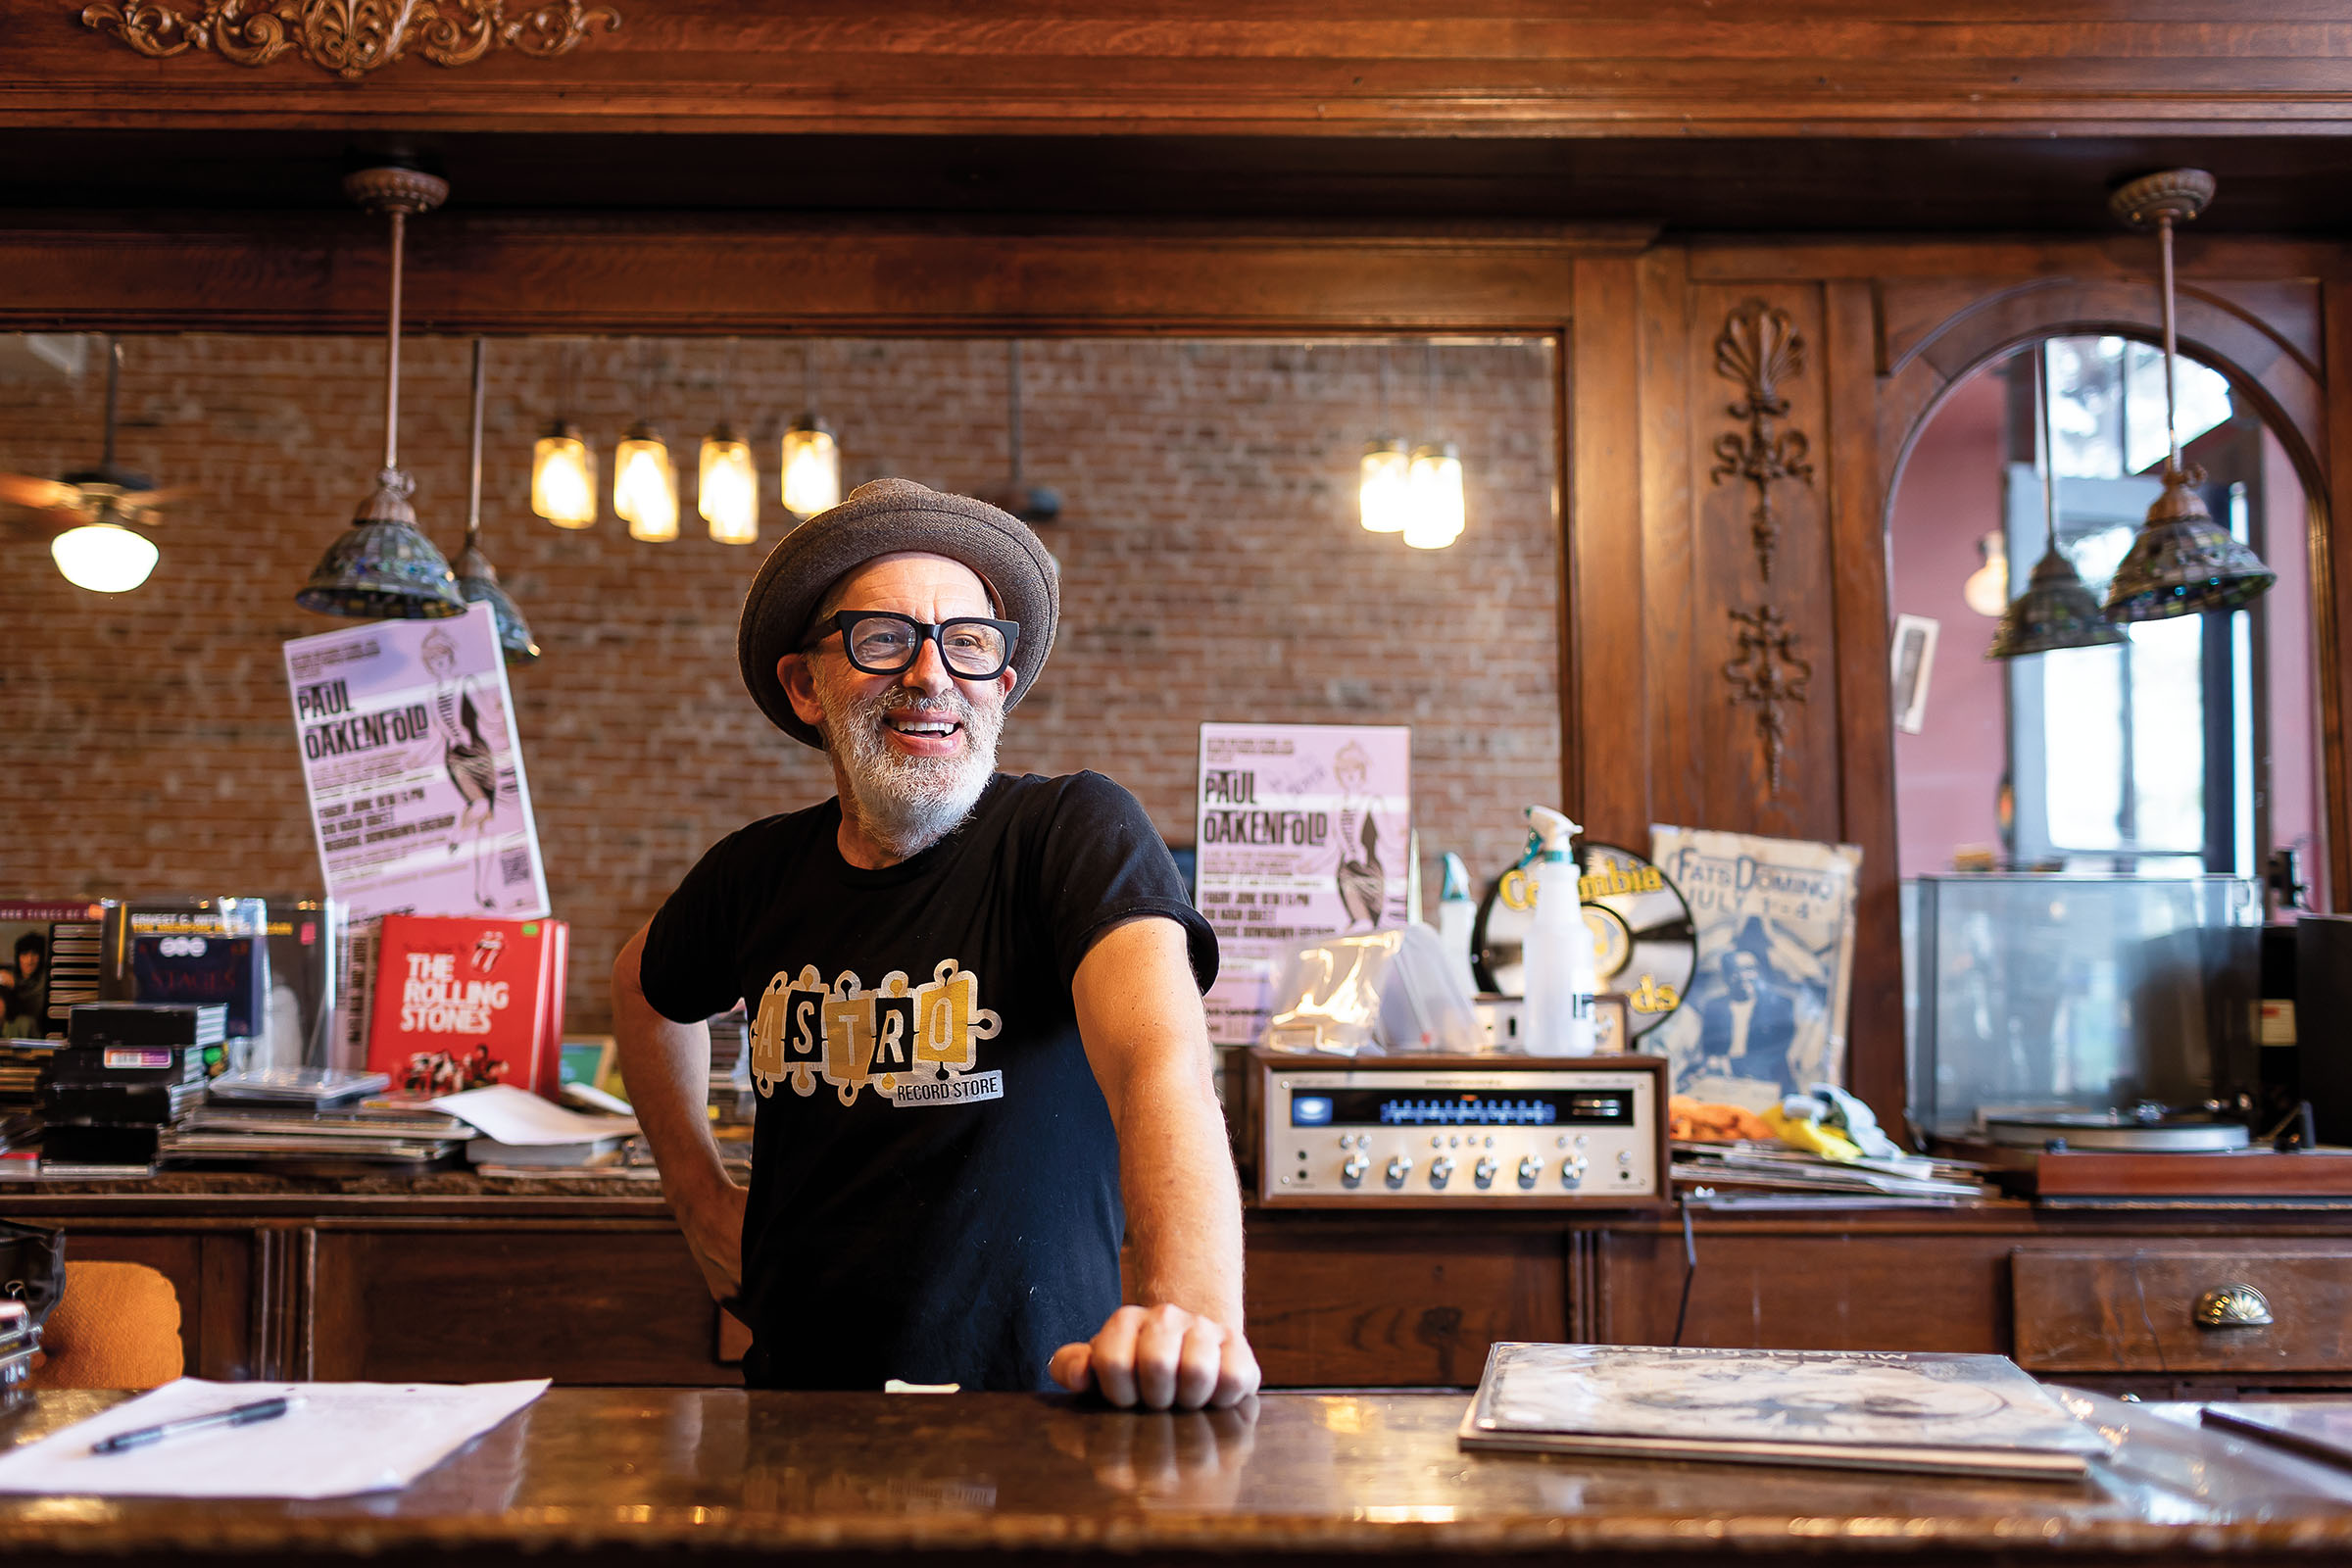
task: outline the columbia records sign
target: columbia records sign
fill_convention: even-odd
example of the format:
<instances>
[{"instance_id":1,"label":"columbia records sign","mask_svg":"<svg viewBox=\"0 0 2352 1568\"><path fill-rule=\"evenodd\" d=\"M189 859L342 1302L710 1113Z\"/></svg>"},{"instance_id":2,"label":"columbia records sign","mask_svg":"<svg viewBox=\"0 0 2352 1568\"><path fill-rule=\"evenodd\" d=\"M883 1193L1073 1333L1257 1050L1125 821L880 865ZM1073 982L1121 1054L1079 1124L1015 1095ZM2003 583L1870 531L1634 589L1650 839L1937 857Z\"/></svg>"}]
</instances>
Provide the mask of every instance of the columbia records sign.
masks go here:
<instances>
[{"instance_id":1,"label":"columbia records sign","mask_svg":"<svg viewBox=\"0 0 2352 1568\"><path fill-rule=\"evenodd\" d=\"M1602 991L1627 995L1632 1024L1629 1039L1639 1039L1660 1025L1684 1004L1696 966L1696 938L1688 904L1663 871L1643 858L1618 846L1588 841L1579 847L1580 898L1585 922L1594 941L1596 974ZM1523 867L1514 867L1497 880L1481 904L1472 939L1475 974L1484 990L1513 996L1523 995L1522 945L1532 921L1532 882Z\"/></svg>"}]
</instances>

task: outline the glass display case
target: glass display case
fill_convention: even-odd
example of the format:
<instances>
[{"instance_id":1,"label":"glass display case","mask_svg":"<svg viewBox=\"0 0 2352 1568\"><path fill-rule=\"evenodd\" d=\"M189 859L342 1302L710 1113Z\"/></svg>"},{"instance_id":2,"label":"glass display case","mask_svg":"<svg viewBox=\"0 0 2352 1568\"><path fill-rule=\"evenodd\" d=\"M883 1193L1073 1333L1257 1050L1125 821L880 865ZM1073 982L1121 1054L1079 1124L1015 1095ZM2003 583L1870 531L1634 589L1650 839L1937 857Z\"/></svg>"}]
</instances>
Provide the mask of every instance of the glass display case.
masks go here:
<instances>
[{"instance_id":1,"label":"glass display case","mask_svg":"<svg viewBox=\"0 0 2352 1568\"><path fill-rule=\"evenodd\" d=\"M2253 1018L2259 988L2260 889L2253 879L2219 876L1969 874L1919 877L1901 884L1910 1117L1922 1132L1964 1135L1985 1110L2115 1108L2152 1100L2178 1107L2254 1088Z\"/></svg>"}]
</instances>

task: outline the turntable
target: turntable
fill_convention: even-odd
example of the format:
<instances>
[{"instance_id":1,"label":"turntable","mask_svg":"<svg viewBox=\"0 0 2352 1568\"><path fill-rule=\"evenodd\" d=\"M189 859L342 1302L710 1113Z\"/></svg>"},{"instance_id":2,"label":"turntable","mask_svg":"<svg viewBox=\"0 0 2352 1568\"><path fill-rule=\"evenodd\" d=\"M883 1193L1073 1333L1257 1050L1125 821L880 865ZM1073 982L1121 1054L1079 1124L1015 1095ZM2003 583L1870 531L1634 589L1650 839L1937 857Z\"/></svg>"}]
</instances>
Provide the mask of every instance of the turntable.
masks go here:
<instances>
[{"instance_id":1,"label":"turntable","mask_svg":"<svg viewBox=\"0 0 2352 1568\"><path fill-rule=\"evenodd\" d=\"M2218 1107L2180 1111L2149 1102L2125 1110L1987 1111L1983 1118L1983 1151L2006 1186L2047 1207L2186 1207L2352 1206L2352 1150L2308 1147L2282 1152Z\"/></svg>"}]
</instances>

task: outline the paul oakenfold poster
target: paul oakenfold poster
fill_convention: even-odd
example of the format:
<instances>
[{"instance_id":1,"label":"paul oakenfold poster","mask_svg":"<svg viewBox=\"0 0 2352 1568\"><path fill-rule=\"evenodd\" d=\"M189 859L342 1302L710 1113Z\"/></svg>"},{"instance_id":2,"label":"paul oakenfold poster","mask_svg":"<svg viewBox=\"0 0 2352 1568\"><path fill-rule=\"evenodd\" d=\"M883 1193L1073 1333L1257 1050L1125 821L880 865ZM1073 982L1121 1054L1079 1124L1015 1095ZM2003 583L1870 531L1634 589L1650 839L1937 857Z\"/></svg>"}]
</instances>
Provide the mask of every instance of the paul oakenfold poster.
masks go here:
<instances>
[{"instance_id":1,"label":"paul oakenfold poster","mask_svg":"<svg viewBox=\"0 0 2352 1568\"><path fill-rule=\"evenodd\" d=\"M537 918L551 913L523 762L511 720L513 704L489 608L477 604L458 617L371 622L287 642L284 651L316 838L329 897L346 902L355 927L388 912Z\"/></svg>"},{"instance_id":2,"label":"paul oakenfold poster","mask_svg":"<svg viewBox=\"0 0 2352 1568\"><path fill-rule=\"evenodd\" d=\"M1409 884L1410 727L1202 723L1198 783L1196 903L1219 938L1220 972L1206 999L1210 1038L1217 1044L1251 1044L1263 1031L1281 955L1301 942L1404 923Z\"/></svg>"}]
</instances>

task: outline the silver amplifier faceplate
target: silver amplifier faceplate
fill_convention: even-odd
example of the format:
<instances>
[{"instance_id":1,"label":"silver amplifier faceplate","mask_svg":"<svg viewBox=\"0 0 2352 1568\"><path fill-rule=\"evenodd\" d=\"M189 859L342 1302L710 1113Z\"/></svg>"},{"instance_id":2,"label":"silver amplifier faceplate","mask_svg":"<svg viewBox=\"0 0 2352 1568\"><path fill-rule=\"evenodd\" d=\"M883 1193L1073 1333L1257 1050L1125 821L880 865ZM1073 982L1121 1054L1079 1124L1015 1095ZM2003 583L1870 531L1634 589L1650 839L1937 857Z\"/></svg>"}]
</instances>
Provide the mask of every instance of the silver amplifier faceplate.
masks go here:
<instances>
[{"instance_id":1,"label":"silver amplifier faceplate","mask_svg":"<svg viewBox=\"0 0 2352 1568\"><path fill-rule=\"evenodd\" d=\"M1264 1075L1260 1191L1268 1201L1416 1200L1466 1203L1656 1200L1662 1194L1656 1073L1595 1066L1495 1071L1386 1067L1376 1070L1273 1067Z\"/></svg>"}]
</instances>

